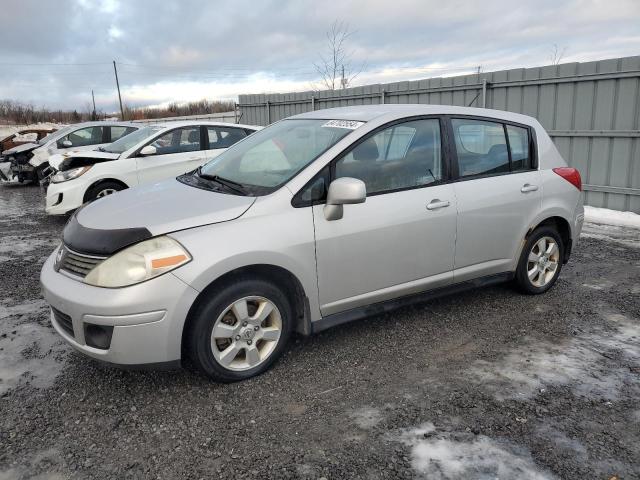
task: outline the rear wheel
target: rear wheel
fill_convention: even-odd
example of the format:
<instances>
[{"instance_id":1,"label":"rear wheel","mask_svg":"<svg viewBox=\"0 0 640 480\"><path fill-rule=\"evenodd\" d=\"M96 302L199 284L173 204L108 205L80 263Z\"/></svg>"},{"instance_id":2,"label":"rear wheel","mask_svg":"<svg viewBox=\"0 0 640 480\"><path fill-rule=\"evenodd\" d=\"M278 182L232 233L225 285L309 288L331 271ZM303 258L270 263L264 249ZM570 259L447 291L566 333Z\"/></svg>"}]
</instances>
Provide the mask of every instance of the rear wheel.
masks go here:
<instances>
[{"instance_id":1,"label":"rear wheel","mask_svg":"<svg viewBox=\"0 0 640 480\"><path fill-rule=\"evenodd\" d=\"M291 333L293 315L291 305L281 290L276 286L264 280L244 278L222 289L213 297L202 302L197 309L188 332L187 344L188 354L193 364L213 380L224 382L231 382L250 378L267 370L281 355Z\"/></svg>"},{"instance_id":2,"label":"rear wheel","mask_svg":"<svg viewBox=\"0 0 640 480\"><path fill-rule=\"evenodd\" d=\"M122 190L125 188L122 184L116 182L110 181L106 181L90 187L85 196L85 202L90 202L95 200L112 194Z\"/></svg>"},{"instance_id":3,"label":"rear wheel","mask_svg":"<svg viewBox=\"0 0 640 480\"><path fill-rule=\"evenodd\" d=\"M522 291L529 294L538 294L546 292L555 284L561 270L564 258L564 246L561 238L555 228L544 226L536 229L528 238L523 249L516 273L516 282Z\"/></svg>"}]
</instances>

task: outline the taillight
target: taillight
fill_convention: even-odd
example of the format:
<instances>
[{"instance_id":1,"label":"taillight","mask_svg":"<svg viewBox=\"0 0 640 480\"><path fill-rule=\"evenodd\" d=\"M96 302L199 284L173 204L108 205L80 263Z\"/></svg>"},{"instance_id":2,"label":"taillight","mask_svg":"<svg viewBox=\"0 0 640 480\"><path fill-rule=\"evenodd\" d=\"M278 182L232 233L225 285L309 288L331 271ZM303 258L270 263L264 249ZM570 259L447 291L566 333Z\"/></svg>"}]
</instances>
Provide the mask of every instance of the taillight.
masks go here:
<instances>
[{"instance_id":1,"label":"taillight","mask_svg":"<svg viewBox=\"0 0 640 480\"><path fill-rule=\"evenodd\" d=\"M570 167L560 167L556 168L553 168L553 172L554 172L566 180L573 185L580 191L582 191L582 185L580 173L577 169Z\"/></svg>"}]
</instances>

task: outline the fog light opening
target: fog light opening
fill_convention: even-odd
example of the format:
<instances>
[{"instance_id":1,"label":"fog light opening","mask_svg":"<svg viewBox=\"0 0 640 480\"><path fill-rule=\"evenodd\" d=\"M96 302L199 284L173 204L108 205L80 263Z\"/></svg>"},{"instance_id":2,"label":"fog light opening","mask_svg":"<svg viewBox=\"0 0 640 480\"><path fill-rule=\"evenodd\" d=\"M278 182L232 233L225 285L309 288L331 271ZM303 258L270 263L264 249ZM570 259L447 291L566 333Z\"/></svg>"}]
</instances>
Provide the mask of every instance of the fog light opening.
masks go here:
<instances>
[{"instance_id":1,"label":"fog light opening","mask_svg":"<svg viewBox=\"0 0 640 480\"><path fill-rule=\"evenodd\" d=\"M63 193L58 193L57 198L54 204L52 205L54 206L58 205L62 202L63 198Z\"/></svg>"},{"instance_id":2,"label":"fog light opening","mask_svg":"<svg viewBox=\"0 0 640 480\"><path fill-rule=\"evenodd\" d=\"M85 324L84 330L85 336L85 342L87 346L99 349L108 350L110 347L114 326L108 326L89 324Z\"/></svg>"}]
</instances>

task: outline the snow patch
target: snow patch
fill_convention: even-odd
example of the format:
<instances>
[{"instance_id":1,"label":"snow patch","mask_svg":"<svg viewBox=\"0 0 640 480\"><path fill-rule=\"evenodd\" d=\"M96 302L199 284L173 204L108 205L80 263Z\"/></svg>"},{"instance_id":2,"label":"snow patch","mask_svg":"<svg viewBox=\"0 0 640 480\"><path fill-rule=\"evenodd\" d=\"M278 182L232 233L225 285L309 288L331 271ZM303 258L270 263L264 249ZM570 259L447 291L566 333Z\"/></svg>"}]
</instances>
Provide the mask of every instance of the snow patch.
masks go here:
<instances>
[{"instance_id":1,"label":"snow patch","mask_svg":"<svg viewBox=\"0 0 640 480\"><path fill-rule=\"evenodd\" d=\"M640 367L640 322L629 319L623 315L610 313L604 315L609 324L590 333L580 334L562 343L541 342L530 338L525 345L514 349L498 362L476 361L467 372L476 380L480 380L485 388L491 389L496 397L501 400L509 398L529 398L537 394L546 386L570 386L576 395L615 400L624 386L635 388L640 394L640 388L632 371Z\"/></svg>"},{"instance_id":2,"label":"snow patch","mask_svg":"<svg viewBox=\"0 0 640 480\"><path fill-rule=\"evenodd\" d=\"M402 431L397 439L411 448L411 465L420 477L437 480L456 479L501 479L542 480L555 478L538 467L527 450L505 442L498 442L486 436L460 433L437 432L432 423L427 423L417 428Z\"/></svg>"},{"instance_id":3,"label":"snow patch","mask_svg":"<svg viewBox=\"0 0 640 480\"><path fill-rule=\"evenodd\" d=\"M53 471L59 468L63 456L61 451L54 448L42 451L36 453L28 459L22 458L23 464L4 470L0 470L0 480L12 480L26 478L33 480L65 480L67 476ZM46 473L33 475L33 470L45 470Z\"/></svg>"},{"instance_id":4,"label":"snow patch","mask_svg":"<svg viewBox=\"0 0 640 480\"><path fill-rule=\"evenodd\" d=\"M588 206L584 206L585 221L595 223L610 225L638 228L640 229L640 215L632 212L624 212L602 208Z\"/></svg>"},{"instance_id":5,"label":"snow patch","mask_svg":"<svg viewBox=\"0 0 640 480\"><path fill-rule=\"evenodd\" d=\"M35 300L16 305L9 306L5 303L0 303L0 395L21 385L28 384L38 388L45 388L51 385L62 369L67 357L68 347L64 342L55 332L48 319L45 302L41 300Z\"/></svg>"},{"instance_id":6,"label":"snow patch","mask_svg":"<svg viewBox=\"0 0 640 480\"><path fill-rule=\"evenodd\" d=\"M359 409L352 412L351 417L358 426L362 429L367 430L372 428L376 426L383 418L381 413L379 409L375 408L368 407L364 407Z\"/></svg>"},{"instance_id":7,"label":"snow patch","mask_svg":"<svg viewBox=\"0 0 640 480\"><path fill-rule=\"evenodd\" d=\"M59 238L40 238L33 236L17 236L7 235L2 237L0 244L0 261L4 261L13 259L17 257L32 256L36 253L49 255L60 242Z\"/></svg>"}]
</instances>

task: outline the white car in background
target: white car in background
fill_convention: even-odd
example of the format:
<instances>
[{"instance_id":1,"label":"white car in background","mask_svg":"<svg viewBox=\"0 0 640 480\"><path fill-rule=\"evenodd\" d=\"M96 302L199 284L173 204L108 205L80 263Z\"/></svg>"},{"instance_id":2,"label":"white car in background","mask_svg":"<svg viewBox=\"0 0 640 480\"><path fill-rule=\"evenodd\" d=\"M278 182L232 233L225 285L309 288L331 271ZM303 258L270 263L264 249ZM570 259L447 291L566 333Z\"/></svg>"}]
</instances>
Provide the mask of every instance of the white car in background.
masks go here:
<instances>
[{"instance_id":1,"label":"white car in background","mask_svg":"<svg viewBox=\"0 0 640 480\"><path fill-rule=\"evenodd\" d=\"M36 181L41 180L49 174L49 159L51 155L73 151L91 150L102 145L107 145L143 127L143 125L126 122L112 122L98 121L73 124L56 131L36 142L20 145L3 153L7 161L11 162L11 175L21 181Z\"/></svg>"},{"instance_id":2,"label":"white car in background","mask_svg":"<svg viewBox=\"0 0 640 480\"><path fill-rule=\"evenodd\" d=\"M197 168L215 157L232 145L261 128L254 126L202 121L190 121L149 125L111 144L93 151L76 152L51 157L50 164L55 171L46 193L46 213L56 215L65 214L76 209L85 203L133 186L155 182L180 175Z\"/></svg>"}]
</instances>

